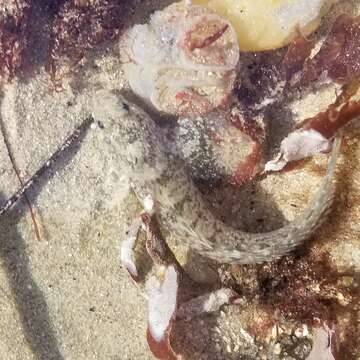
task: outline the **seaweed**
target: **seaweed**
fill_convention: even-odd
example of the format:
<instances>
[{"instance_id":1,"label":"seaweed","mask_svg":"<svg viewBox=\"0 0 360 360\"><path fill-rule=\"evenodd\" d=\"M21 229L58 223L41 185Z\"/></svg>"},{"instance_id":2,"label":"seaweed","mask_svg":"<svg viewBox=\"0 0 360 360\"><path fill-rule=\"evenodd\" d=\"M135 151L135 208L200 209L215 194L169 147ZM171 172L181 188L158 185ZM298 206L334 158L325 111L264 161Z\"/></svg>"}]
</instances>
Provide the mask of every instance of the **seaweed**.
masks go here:
<instances>
[{"instance_id":1,"label":"seaweed","mask_svg":"<svg viewBox=\"0 0 360 360\"><path fill-rule=\"evenodd\" d=\"M28 23L29 11L33 0L0 0L0 82L6 82L11 81L21 68L23 58L22 57L26 42L26 32Z\"/></svg>"},{"instance_id":2,"label":"seaweed","mask_svg":"<svg viewBox=\"0 0 360 360\"><path fill-rule=\"evenodd\" d=\"M301 78L301 82L303 86L319 79L322 74L326 73L331 80L341 83L349 83L355 78L360 78L360 48L359 44L360 34L360 16L354 17L344 14L337 18L320 50L314 57L307 60Z\"/></svg>"},{"instance_id":3,"label":"seaweed","mask_svg":"<svg viewBox=\"0 0 360 360\"><path fill-rule=\"evenodd\" d=\"M61 66L72 68L82 59L87 51L104 42L114 38L119 34L124 22L126 11L129 7L126 1L118 0L67 0L60 8L53 21L50 31L50 42L48 50L46 68L54 80L58 80Z\"/></svg>"}]
</instances>

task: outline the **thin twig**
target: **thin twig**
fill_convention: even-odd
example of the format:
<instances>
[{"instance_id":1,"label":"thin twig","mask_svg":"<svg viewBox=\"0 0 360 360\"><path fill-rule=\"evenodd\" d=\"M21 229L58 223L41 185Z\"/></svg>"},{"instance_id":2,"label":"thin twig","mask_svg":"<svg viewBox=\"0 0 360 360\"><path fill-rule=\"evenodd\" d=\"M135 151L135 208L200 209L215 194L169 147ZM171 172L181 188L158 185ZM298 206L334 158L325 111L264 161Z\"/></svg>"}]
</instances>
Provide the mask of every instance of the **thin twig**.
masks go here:
<instances>
[{"instance_id":1,"label":"thin twig","mask_svg":"<svg viewBox=\"0 0 360 360\"><path fill-rule=\"evenodd\" d=\"M94 121L93 117L89 117L85 119L81 125L77 127L74 131L65 141L55 152L36 172L30 179L26 181L18 191L8 199L4 206L0 210L0 216L7 212L18 200L22 198L25 194L39 179L55 162L59 159L63 152L73 144L90 126Z\"/></svg>"},{"instance_id":2,"label":"thin twig","mask_svg":"<svg viewBox=\"0 0 360 360\"><path fill-rule=\"evenodd\" d=\"M6 129L4 123L1 118L0 123L0 127L4 142L7 152L13 168L15 172L21 186L21 187L25 186L23 181L19 170L16 164L16 163L15 159L11 150L11 146L8 140L7 130ZM33 224L36 237L39 242L41 239L41 237L39 228L38 224L36 220L34 209L27 195L28 194L24 194L24 197L28 206Z\"/></svg>"}]
</instances>

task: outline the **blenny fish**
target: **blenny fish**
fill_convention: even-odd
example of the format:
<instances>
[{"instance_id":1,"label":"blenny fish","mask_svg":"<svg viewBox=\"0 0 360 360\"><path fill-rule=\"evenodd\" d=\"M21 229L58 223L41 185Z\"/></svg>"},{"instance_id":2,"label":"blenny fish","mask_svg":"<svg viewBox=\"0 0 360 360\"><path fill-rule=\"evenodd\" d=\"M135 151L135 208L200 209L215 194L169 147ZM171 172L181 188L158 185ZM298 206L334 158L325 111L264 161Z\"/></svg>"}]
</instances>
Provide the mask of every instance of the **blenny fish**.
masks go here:
<instances>
[{"instance_id":1,"label":"blenny fish","mask_svg":"<svg viewBox=\"0 0 360 360\"><path fill-rule=\"evenodd\" d=\"M324 221L331 207L335 191L333 181L335 167L341 141L339 137L335 139L326 174L319 188L305 210L291 222L279 229L266 233L247 233L233 228L218 219L212 214L199 190L188 175L183 161L169 152L165 145L163 130L142 109L120 97L116 101L123 110L119 114L120 131L124 145L128 144L127 151L127 161L131 169L131 186L141 203L146 206L146 201L151 197L155 203L155 212L161 224L168 230L175 234L178 240L182 241L201 254L222 263L259 263L276 259L290 252L309 238Z\"/></svg>"}]
</instances>

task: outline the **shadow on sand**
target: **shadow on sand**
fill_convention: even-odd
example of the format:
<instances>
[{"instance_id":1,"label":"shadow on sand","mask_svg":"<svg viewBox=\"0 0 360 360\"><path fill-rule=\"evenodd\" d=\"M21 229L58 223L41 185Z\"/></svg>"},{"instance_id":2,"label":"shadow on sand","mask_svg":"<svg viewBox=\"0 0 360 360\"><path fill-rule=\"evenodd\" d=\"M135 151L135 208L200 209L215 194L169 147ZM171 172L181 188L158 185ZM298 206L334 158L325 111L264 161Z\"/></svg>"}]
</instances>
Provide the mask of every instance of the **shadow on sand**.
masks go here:
<instances>
[{"instance_id":1,"label":"shadow on sand","mask_svg":"<svg viewBox=\"0 0 360 360\"><path fill-rule=\"evenodd\" d=\"M63 359L59 349L59 345L50 320L49 311L44 295L31 274L29 261L24 240L17 230L17 224L24 211L15 210L10 213L0 217L0 254L2 266L7 276L12 295L16 305L19 315L26 340L37 359L44 360L59 360Z\"/></svg>"}]
</instances>

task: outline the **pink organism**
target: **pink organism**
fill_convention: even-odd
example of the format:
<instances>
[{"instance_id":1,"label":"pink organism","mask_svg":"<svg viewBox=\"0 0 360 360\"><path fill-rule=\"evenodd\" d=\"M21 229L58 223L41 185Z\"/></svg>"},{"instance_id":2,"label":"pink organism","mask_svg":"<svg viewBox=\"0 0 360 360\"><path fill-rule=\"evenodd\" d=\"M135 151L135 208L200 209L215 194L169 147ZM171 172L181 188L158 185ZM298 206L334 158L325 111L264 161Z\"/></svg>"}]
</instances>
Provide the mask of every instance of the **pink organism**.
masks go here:
<instances>
[{"instance_id":1,"label":"pink organism","mask_svg":"<svg viewBox=\"0 0 360 360\"><path fill-rule=\"evenodd\" d=\"M135 93L147 100L159 111L182 116L192 116L205 114L218 107L226 105L230 98L234 84L239 57L239 48L235 31L230 23L206 7L196 6L189 6L176 3L163 10L155 12L152 16L148 24L134 26L125 36L125 45L130 61L125 70L131 87Z\"/></svg>"}]
</instances>

